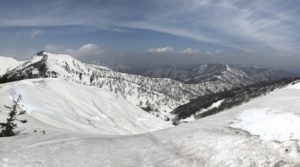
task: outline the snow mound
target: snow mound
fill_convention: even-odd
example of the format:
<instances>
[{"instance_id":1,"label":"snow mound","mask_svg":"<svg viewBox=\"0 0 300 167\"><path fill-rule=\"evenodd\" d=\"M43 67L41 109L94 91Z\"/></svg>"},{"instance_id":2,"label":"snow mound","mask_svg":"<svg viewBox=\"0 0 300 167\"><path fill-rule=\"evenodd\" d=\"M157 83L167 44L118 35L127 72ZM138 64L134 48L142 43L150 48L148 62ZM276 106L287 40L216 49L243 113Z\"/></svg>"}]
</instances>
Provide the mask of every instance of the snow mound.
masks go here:
<instances>
[{"instance_id":1,"label":"snow mound","mask_svg":"<svg viewBox=\"0 0 300 167\"><path fill-rule=\"evenodd\" d=\"M266 140L286 141L287 140L300 139L300 117L292 113L284 112L277 111L273 109L263 108L258 109L252 109L246 110L242 112L236 116L236 121L230 127L241 129L246 131L253 135L258 135L261 139Z\"/></svg>"},{"instance_id":2,"label":"snow mound","mask_svg":"<svg viewBox=\"0 0 300 167\"><path fill-rule=\"evenodd\" d=\"M101 134L134 134L148 132L171 126L164 121L159 119L135 106L118 96L110 92L98 88L76 84L60 79L35 79L33 80L25 80L13 83L14 84L5 84L4 88L0 89L0 97L3 98L15 97L21 95L22 99L21 103L23 107L31 117L47 125L71 132Z\"/></svg>"},{"instance_id":3,"label":"snow mound","mask_svg":"<svg viewBox=\"0 0 300 167\"><path fill-rule=\"evenodd\" d=\"M300 83L296 83L298 84L291 85L286 88L289 89L300 90Z\"/></svg>"}]
</instances>

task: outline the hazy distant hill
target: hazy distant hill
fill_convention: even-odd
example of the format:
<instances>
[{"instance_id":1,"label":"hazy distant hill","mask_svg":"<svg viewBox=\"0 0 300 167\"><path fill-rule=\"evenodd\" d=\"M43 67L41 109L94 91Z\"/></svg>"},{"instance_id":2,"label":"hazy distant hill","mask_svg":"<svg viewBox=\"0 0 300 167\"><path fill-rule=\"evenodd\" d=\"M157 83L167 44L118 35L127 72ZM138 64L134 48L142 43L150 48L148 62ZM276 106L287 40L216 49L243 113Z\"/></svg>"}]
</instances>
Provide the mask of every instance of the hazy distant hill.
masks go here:
<instances>
[{"instance_id":1,"label":"hazy distant hill","mask_svg":"<svg viewBox=\"0 0 300 167\"><path fill-rule=\"evenodd\" d=\"M237 65L215 64L198 64L200 65L170 66L165 66L150 68L139 68L130 66L120 65L111 66L109 67L117 71L133 74L137 74L157 78L169 78L180 81L184 83L193 84L210 81L217 80L222 80L230 83L232 79L237 79L241 81L248 82L257 82L277 80L279 79L297 76L300 75L294 73L278 69L267 68L254 65Z\"/></svg>"}]
</instances>

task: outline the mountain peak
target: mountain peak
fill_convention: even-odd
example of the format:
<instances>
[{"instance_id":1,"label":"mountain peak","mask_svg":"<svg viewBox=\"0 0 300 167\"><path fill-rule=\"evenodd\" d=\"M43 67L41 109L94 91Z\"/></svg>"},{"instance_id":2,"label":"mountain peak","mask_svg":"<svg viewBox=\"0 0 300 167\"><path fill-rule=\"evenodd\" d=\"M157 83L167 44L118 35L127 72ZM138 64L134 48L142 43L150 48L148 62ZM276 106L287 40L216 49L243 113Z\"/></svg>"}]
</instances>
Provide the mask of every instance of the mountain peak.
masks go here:
<instances>
[{"instance_id":1,"label":"mountain peak","mask_svg":"<svg viewBox=\"0 0 300 167\"><path fill-rule=\"evenodd\" d=\"M41 52L37 52L36 55L39 56L44 56L45 55L45 51L39 51Z\"/></svg>"},{"instance_id":2,"label":"mountain peak","mask_svg":"<svg viewBox=\"0 0 300 167\"><path fill-rule=\"evenodd\" d=\"M74 57L70 55L57 53L53 53L45 51L39 51L41 52L37 52L36 55L33 56L41 56L46 57L50 59L56 59L60 58L65 59L70 59L74 60L75 59Z\"/></svg>"}]
</instances>

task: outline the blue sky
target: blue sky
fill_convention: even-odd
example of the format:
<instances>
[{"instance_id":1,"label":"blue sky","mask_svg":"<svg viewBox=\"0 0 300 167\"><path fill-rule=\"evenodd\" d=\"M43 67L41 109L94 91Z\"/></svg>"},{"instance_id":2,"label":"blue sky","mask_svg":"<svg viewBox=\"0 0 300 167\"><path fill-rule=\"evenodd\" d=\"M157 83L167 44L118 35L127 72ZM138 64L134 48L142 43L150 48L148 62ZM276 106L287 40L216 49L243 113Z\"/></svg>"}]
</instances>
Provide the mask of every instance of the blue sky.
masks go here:
<instances>
[{"instance_id":1,"label":"blue sky","mask_svg":"<svg viewBox=\"0 0 300 167\"><path fill-rule=\"evenodd\" d=\"M300 41L300 2L296 0L177 0L56 0L47 1L32 0L0 0L0 55L15 57L19 59L24 59L41 50L45 50L70 54L86 62L101 62L134 64L141 65L205 63L246 63L267 65L297 71L300 63L299 47Z\"/></svg>"}]
</instances>

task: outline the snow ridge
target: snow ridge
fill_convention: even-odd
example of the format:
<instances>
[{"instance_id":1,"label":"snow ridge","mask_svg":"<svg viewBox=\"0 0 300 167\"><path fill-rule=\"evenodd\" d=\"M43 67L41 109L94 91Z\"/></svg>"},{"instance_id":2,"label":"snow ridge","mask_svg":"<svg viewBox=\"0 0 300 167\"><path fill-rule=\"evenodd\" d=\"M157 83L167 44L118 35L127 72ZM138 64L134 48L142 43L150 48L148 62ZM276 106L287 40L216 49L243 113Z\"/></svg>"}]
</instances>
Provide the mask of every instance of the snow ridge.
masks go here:
<instances>
[{"instance_id":1,"label":"snow ridge","mask_svg":"<svg viewBox=\"0 0 300 167\"><path fill-rule=\"evenodd\" d=\"M124 98L133 104L140 107L162 119L169 120L175 116L169 112L177 107L186 103L191 99L211 93L214 93L222 91L226 89L229 90L237 86L251 84L257 82L248 78L249 70L247 74L242 71L227 65L205 65L194 68L192 74L204 74L202 75L193 76L192 80L201 80L201 82L196 84L189 84L167 78L153 78L140 75L136 75L125 73L115 71L106 67L83 63L69 55L61 54L55 54L43 51L38 53L30 59L26 61L13 70L6 73L5 77L9 80L18 80L32 78L50 77L53 78L62 78L69 81L85 85L95 86L112 92ZM166 70L164 74L159 70L153 73L154 76L162 74L170 76L177 74L177 72L170 69L171 71ZM246 69L250 67L242 67Z\"/></svg>"},{"instance_id":2,"label":"snow ridge","mask_svg":"<svg viewBox=\"0 0 300 167\"><path fill-rule=\"evenodd\" d=\"M35 122L37 120L45 124L71 133L88 134L122 135L143 133L169 127L172 125L144 111L128 102L124 99L115 95L111 92L97 88L69 82L62 79L56 79L48 78L46 79L38 79L24 80L12 83L4 84L0 90L0 100L5 104L10 104L10 97L13 98L20 95L22 97L20 105L30 117L36 119L29 122ZM6 118L4 116L0 118Z\"/></svg>"},{"instance_id":3,"label":"snow ridge","mask_svg":"<svg viewBox=\"0 0 300 167\"><path fill-rule=\"evenodd\" d=\"M226 83L222 80L218 80L203 82L199 84L185 84L178 81L166 78L154 78L117 72L106 67L88 64L83 63L68 55L62 54L55 54L47 52L39 52L39 53L10 72L6 73L6 78L10 80L17 80L29 78L51 77L56 78L58 77L70 81L86 85L96 86L115 93L124 98L133 104L142 108L151 108L152 113L165 120L169 120L172 116L169 112L178 106L188 102L189 100L198 96L213 92L217 92L226 89L232 88L241 82L233 80L231 83Z\"/></svg>"}]
</instances>

